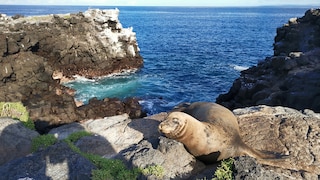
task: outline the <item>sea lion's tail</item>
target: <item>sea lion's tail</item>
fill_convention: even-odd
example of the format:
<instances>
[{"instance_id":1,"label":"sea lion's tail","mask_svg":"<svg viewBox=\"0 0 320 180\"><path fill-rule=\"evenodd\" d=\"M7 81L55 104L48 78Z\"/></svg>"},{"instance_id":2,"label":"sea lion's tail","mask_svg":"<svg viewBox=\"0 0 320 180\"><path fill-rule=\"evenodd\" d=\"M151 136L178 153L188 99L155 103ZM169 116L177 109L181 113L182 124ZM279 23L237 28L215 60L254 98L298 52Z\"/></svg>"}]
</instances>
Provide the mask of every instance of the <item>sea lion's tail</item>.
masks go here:
<instances>
[{"instance_id":1,"label":"sea lion's tail","mask_svg":"<svg viewBox=\"0 0 320 180\"><path fill-rule=\"evenodd\" d=\"M252 157L256 159L266 159L264 160L271 159L284 159L288 157L289 156L280 153L267 151L262 151L254 149L250 147L244 143L243 144L241 147L242 156L243 155L247 155Z\"/></svg>"},{"instance_id":2,"label":"sea lion's tail","mask_svg":"<svg viewBox=\"0 0 320 180\"><path fill-rule=\"evenodd\" d=\"M266 151L262 151L256 150L246 145L244 145L242 151L243 155L247 155L252 157L256 159L258 163L270 166L279 167L285 169L289 169L297 171L306 171L312 173L316 173L320 171L320 167L316 165L312 164L297 163L293 163L294 159L291 159L289 155L286 155L278 153Z\"/></svg>"}]
</instances>

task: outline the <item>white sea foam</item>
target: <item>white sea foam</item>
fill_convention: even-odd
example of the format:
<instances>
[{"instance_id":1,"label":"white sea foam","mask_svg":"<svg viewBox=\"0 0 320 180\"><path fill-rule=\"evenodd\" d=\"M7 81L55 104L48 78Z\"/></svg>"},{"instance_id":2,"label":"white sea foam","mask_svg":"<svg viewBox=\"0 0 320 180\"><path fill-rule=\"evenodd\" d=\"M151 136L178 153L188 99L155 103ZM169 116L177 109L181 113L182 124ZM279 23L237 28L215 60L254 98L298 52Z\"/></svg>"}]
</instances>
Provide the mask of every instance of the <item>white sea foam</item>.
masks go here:
<instances>
[{"instance_id":1,"label":"white sea foam","mask_svg":"<svg viewBox=\"0 0 320 180\"><path fill-rule=\"evenodd\" d=\"M97 82L95 81L107 78L121 77L130 75L138 71L139 70L135 68L133 69L129 69L121 70L121 71L116 73L112 73L108 75L94 78L90 79L92 78L87 78L83 76L78 75L74 75L73 77L75 79L70 82L75 82L73 81L81 82Z\"/></svg>"},{"instance_id":2,"label":"white sea foam","mask_svg":"<svg viewBox=\"0 0 320 180\"><path fill-rule=\"evenodd\" d=\"M74 77L73 75L74 81L83 82L94 82L97 80L93 79L90 79L83 76L78 75L74 75Z\"/></svg>"},{"instance_id":3,"label":"white sea foam","mask_svg":"<svg viewBox=\"0 0 320 180\"><path fill-rule=\"evenodd\" d=\"M96 79L102 79L112 77L123 76L127 76L137 72L139 70L136 68L132 69L126 69L122 70L119 72L114 73L104 76L99 77Z\"/></svg>"},{"instance_id":4,"label":"white sea foam","mask_svg":"<svg viewBox=\"0 0 320 180\"><path fill-rule=\"evenodd\" d=\"M234 67L232 68L238 71L241 71L249 69L249 68L250 67L246 66L232 65Z\"/></svg>"}]
</instances>

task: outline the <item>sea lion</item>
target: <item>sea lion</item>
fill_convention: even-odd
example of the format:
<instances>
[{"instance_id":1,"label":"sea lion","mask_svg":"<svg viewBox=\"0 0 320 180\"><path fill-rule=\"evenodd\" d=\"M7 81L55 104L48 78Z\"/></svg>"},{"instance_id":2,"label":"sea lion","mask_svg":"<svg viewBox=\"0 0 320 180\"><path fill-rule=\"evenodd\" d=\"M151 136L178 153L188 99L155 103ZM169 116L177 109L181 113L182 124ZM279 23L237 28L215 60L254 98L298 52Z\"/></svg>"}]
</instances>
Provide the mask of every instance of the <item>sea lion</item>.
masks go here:
<instances>
[{"instance_id":1,"label":"sea lion","mask_svg":"<svg viewBox=\"0 0 320 180\"><path fill-rule=\"evenodd\" d=\"M223 159L245 155L248 155L257 159L275 159L281 157L274 153L265 153L254 149L245 144L241 139L237 119L231 111L224 107L215 103L203 102L197 102L184 106L180 106L170 113L164 121L159 124L159 131L169 138L174 139L184 144L187 150L198 159L206 163L212 163Z\"/></svg>"}]
</instances>

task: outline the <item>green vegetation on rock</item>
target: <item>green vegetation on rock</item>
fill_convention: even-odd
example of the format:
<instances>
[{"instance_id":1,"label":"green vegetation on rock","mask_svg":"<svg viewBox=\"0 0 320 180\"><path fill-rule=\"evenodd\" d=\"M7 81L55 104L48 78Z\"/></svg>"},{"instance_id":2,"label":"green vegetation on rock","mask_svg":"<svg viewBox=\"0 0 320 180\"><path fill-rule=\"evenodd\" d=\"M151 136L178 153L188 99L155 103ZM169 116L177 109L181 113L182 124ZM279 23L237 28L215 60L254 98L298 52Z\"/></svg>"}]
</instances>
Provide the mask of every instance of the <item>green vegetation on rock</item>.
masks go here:
<instances>
[{"instance_id":1,"label":"green vegetation on rock","mask_svg":"<svg viewBox=\"0 0 320 180\"><path fill-rule=\"evenodd\" d=\"M20 102L0 102L0 117L9 117L11 118L20 120L26 127L30 129L35 130L34 122L29 118L29 114L25 106Z\"/></svg>"},{"instance_id":2,"label":"green vegetation on rock","mask_svg":"<svg viewBox=\"0 0 320 180\"><path fill-rule=\"evenodd\" d=\"M106 180L104 179L117 180L136 179L140 173L140 171L137 167L132 170L127 169L127 168L121 160L111 159L106 159L96 155L89 155L85 156L92 161L98 168L97 170L93 170L92 175L93 175L92 179L95 180Z\"/></svg>"},{"instance_id":3,"label":"green vegetation on rock","mask_svg":"<svg viewBox=\"0 0 320 180\"><path fill-rule=\"evenodd\" d=\"M32 139L32 148L31 146L32 152L34 152L40 149L44 149L56 143L57 142L57 138L52 134L47 134L45 135L41 135L36 137Z\"/></svg>"},{"instance_id":4,"label":"green vegetation on rock","mask_svg":"<svg viewBox=\"0 0 320 180\"><path fill-rule=\"evenodd\" d=\"M75 142L82 137L92 135L88 132L84 131L81 131L73 133L70 136L64 140L70 147L72 150L78 153L92 162L98 169L92 171L92 179L95 180L101 180L110 179L110 180L114 179L118 180L127 179L136 179L139 174L140 174L140 170L136 168L132 170L127 169L123 162L121 160L109 159L104 158L98 155L96 155L88 153L81 152L81 150L73 144Z\"/></svg>"},{"instance_id":5,"label":"green vegetation on rock","mask_svg":"<svg viewBox=\"0 0 320 180\"><path fill-rule=\"evenodd\" d=\"M71 15L70 14L66 14L62 16L64 19L70 19L71 17Z\"/></svg>"},{"instance_id":6,"label":"green vegetation on rock","mask_svg":"<svg viewBox=\"0 0 320 180\"><path fill-rule=\"evenodd\" d=\"M93 135L89 132L85 131L78 131L73 133L68 136L67 140L71 142L75 142L81 138L86 136L90 136Z\"/></svg>"},{"instance_id":7,"label":"green vegetation on rock","mask_svg":"<svg viewBox=\"0 0 320 180\"><path fill-rule=\"evenodd\" d=\"M149 166L141 170L144 175L154 175L158 178L162 179L164 175L164 168L162 166L158 165L152 165L154 166Z\"/></svg>"},{"instance_id":8,"label":"green vegetation on rock","mask_svg":"<svg viewBox=\"0 0 320 180\"><path fill-rule=\"evenodd\" d=\"M75 142L81 138L83 137L92 135L92 134L86 131L77 131L79 132L75 132L69 135L68 138L64 139L64 140L69 146L72 150L82 155L87 154L82 152L81 153L80 149L73 144Z\"/></svg>"},{"instance_id":9,"label":"green vegetation on rock","mask_svg":"<svg viewBox=\"0 0 320 180\"><path fill-rule=\"evenodd\" d=\"M233 178L233 167L234 159L232 158L228 158L230 159L226 159L222 161L221 162L221 163L216 170L214 176L215 174L215 178L212 179L214 180L232 180Z\"/></svg>"},{"instance_id":10,"label":"green vegetation on rock","mask_svg":"<svg viewBox=\"0 0 320 180\"><path fill-rule=\"evenodd\" d=\"M162 178L164 174L164 170L162 166L156 165L147 167L142 169L138 168L133 168L132 170L128 169L122 161L117 159L107 159L102 157L98 155L82 152L78 147L73 144L81 138L87 136L91 136L92 134L86 131L79 131L69 135L67 139L62 140L67 143L72 150L77 153L86 158L94 164L98 168L92 171L92 180L106 180L104 179L112 180L117 180L136 179L141 173L145 175L154 175L158 178ZM32 151L34 152L40 149L46 148L54 144L58 141L56 137L52 134L42 135L38 136L32 140Z\"/></svg>"}]
</instances>

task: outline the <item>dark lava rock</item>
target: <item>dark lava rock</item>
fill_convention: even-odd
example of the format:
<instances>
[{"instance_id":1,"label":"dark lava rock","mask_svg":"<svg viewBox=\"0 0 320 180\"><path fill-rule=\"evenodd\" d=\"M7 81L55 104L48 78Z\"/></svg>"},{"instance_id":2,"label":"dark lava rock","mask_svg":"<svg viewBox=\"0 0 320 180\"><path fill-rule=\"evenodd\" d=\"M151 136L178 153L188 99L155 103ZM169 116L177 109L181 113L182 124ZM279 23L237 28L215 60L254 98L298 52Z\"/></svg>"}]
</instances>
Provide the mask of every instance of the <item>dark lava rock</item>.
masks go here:
<instances>
[{"instance_id":1,"label":"dark lava rock","mask_svg":"<svg viewBox=\"0 0 320 180\"><path fill-rule=\"evenodd\" d=\"M267 58L256 66L242 72L239 78L235 80L228 93L220 95L215 101L231 109L256 105L261 105L261 104L274 106L279 105L294 108L300 110L307 109L311 109L317 112L320 112L320 50L320 31L319 27L320 17L320 9L316 9L307 11L304 17L296 19L291 19L289 23L278 29L274 47L274 56Z\"/></svg>"}]
</instances>

